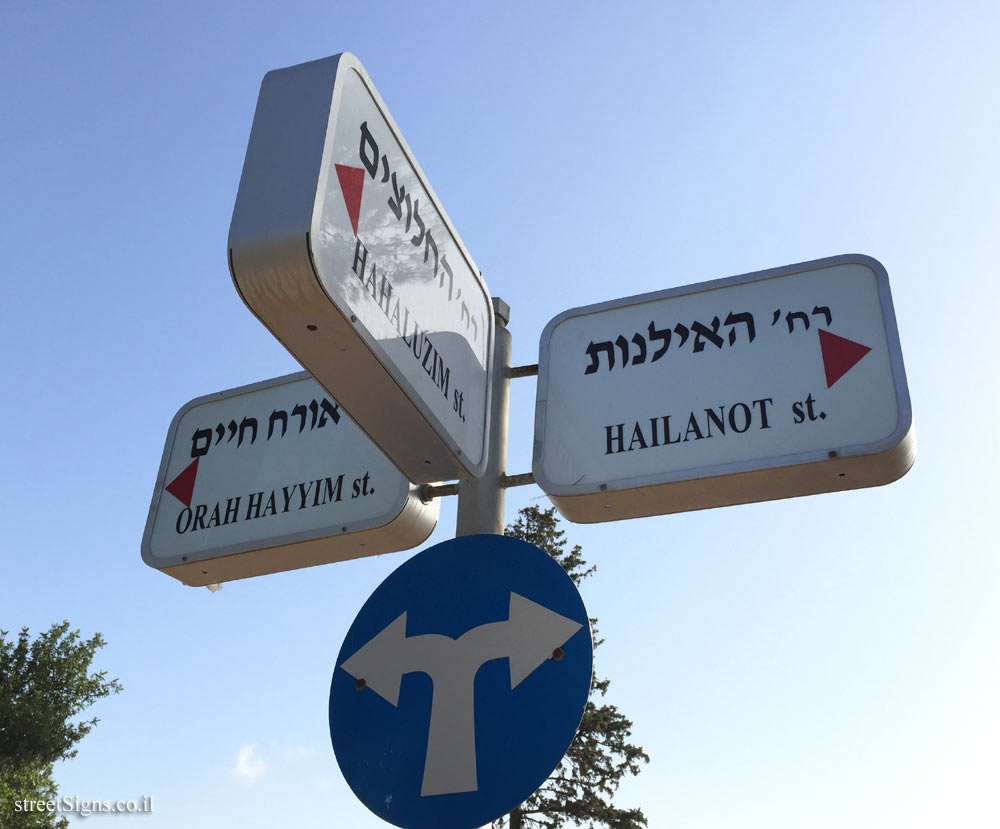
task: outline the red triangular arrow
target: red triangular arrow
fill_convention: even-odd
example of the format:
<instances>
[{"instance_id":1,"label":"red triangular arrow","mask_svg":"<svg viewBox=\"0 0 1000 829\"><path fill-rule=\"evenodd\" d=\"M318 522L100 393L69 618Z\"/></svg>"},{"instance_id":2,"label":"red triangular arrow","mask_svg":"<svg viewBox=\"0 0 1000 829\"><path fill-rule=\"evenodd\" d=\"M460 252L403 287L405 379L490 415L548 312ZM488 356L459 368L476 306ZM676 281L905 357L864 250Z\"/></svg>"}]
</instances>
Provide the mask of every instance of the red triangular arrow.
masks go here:
<instances>
[{"instance_id":1,"label":"red triangular arrow","mask_svg":"<svg viewBox=\"0 0 1000 829\"><path fill-rule=\"evenodd\" d=\"M185 506L190 507L192 498L196 475L200 458L197 458L187 467L170 483L164 489L182 502Z\"/></svg>"},{"instance_id":2,"label":"red triangular arrow","mask_svg":"<svg viewBox=\"0 0 1000 829\"><path fill-rule=\"evenodd\" d=\"M867 354L871 351L869 347L819 328L819 336L827 384L828 388L837 382Z\"/></svg>"},{"instance_id":3,"label":"red triangular arrow","mask_svg":"<svg viewBox=\"0 0 1000 829\"><path fill-rule=\"evenodd\" d=\"M363 190L365 169L357 168L336 164L335 167L342 190L349 218L356 237L358 232L358 224Z\"/></svg>"}]
</instances>

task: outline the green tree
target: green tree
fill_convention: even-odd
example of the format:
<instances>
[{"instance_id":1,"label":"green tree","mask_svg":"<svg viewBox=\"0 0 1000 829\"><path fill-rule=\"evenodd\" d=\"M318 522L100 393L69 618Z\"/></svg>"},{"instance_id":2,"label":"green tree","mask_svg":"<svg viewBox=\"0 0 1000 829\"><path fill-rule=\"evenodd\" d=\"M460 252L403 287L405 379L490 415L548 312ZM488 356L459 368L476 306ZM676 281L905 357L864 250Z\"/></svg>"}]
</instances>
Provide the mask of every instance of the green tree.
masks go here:
<instances>
[{"instance_id":1,"label":"green tree","mask_svg":"<svg viewBox=\"0 0 1000 829\"><path fill-rule=\"evenodd\" d=\"M54 762L76 756L76 744L93 729L99 719L74 721L79 714L99 699L120 692L121 686L117 679L108 679L105 671L89 673L95 652L105 644L99 633L86 641L64 621L31 641L27 627L22 629L16 640L7 638L9 633L0 629L0 827L67 827L69 822L55 813L17 811L14 801L55 799L57 790L52 776Z\"/></svg>"},{"instance_id":2,"label":"green tree","mask_svg":"<svg viewBox=\"0 0 1000 829\"><path fill-rule=\"evenodd\" d=\"M611 802L624 775L637 775L649 758L642 748L630 742L632 723L613 705L596 703L594 699L604 697L610 684L608 679L598 679L595 673L592 684L591 697L587 702L579 729L563 760L543 785L523 803L508 815L494 822L493 829L525 829L530 826L557 829L567 824L612 829L637 829L648 825L641 809L622 809L614 807ZM588 567L579 545L566 549L565 533L559 529L554 509L545 510L530 506L519 511L517 519L506 528L505 534L529 542L552 556L578 585L595 571L595 566ZM596 619L591 618L595 647L603 642L597 636Z\"/></svg>"}]
</instances>

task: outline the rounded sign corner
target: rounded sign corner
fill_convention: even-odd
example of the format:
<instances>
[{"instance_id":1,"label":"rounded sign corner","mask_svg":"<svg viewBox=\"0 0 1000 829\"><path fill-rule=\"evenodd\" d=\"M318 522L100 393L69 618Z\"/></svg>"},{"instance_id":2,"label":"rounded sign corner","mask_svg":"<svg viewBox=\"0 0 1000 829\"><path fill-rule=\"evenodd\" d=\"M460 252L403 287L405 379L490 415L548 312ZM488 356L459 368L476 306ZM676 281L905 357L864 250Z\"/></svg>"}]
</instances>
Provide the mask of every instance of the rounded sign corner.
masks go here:
<instances>
[{"instance_id":1,"label":"rounded sign corner","mask_svg":"<svg viewBox=\"0 0 1000 829\"><path fill-rule=\"evenodd\" d=\"M345 50L333 56L332 57L338 60L338 66L343 65L361 68L363 69L360 59L352 51Z\"/></svg>"},{"instance_id":2,"label":"rounded sign corner","mask_svg":"<svg viewBox=\"0 0 1000 829\"><path fill-rule=\"evenodd\" d=\"M579 311L585 307L576 307L561 312L549 320L549 321L544 327L539 338L539 352L550 347L551 339L556 328L568 319L577 316Z\"/></svg>"},{"instance_id":3,"label":"rounded sign corner","mask_svg":"<svg viewBox=\"0 0 1000 829\"><path fill-rule=\"evenodd\" d=\"M566 494L572 494L578 488L570 488L567 492L567 488L562 485L555 482L546 474L544 460L544 456L540 448L533 454L532 465L532 474L534 479L534 483L545 493L550 496L558 496Z\"/></svg>"},{"instance_id":4,"label":"rounded sign corner","mask_svg":"<svg viewBox=\"0 0 1000 829\"><path fill-rule=\"evenodd\" d=\"M487 420L487 430L484 437L484 445L480 457L480 461L475 464L461 464L469 470L470 477L478 479L483 475L487 468L489 460L488 444L489 436L489 423Z\"/></svg>"},{"instance_id":5,"label":"rounded sign corner","mask_svg":"<svg viewBox=\"0 0 1000 829\"><path fill-rule=\"evenodd\" d=\"M850 263L863 265L873 271L877 278L881 280L886 280L888 276L885 266L876 258L866 254L857 253L853 253L838 257L833 257L834 260L842 260L845 264Z\"/></svg>"},{"instance_id":6,"label":"rounded sign corner","mask_svg":"<svg viewBox=\"0 0 1000 829\"><path fill-rule=\"evenodd\" d=\"M899 415L896 424L888 436L865 447L858 453L862 455L879 455L892 452L900 447L914 455L916 448L915 439L915 428L913 422L912 413L907 400L905 405L900 404Z\"/></svg>"},{"instance_id":7,"label":"rounded sign corner","mask_svg":"<svg viewBox=\"0 0 1000 829\"><path fill-rule=\"evenodd\" d=\"M140 546L141 560L147 565L155 569L162 569L162 565L153 554L150 548L149 535L149 529L147 528Z\"/></svg>"}]
</instances>

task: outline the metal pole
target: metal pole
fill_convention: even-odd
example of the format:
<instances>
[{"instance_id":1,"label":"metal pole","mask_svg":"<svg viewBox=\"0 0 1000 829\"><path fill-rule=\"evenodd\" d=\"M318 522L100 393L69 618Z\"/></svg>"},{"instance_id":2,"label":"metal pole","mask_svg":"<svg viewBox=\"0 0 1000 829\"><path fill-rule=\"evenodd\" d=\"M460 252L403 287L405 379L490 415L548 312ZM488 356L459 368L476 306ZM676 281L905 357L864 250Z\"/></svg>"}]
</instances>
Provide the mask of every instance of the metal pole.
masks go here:
<instances>
[{"instance_id":1,"label":"metal pole","mask_svg":"<svg viewBox=\"0 0 1000 829\"><path fill-rule=\"evenodd\" d=\"M509 371L511 356L511 335L507 327L510 317L510 307L501 299L493 297L494 337L493 380L488 464L480 479L468 479L460 481L456 526L456 537L475 534L503 534L504 524L505 490L503 485L505 480L508 434L509 388Z\"/></svg>"}]
</instances>

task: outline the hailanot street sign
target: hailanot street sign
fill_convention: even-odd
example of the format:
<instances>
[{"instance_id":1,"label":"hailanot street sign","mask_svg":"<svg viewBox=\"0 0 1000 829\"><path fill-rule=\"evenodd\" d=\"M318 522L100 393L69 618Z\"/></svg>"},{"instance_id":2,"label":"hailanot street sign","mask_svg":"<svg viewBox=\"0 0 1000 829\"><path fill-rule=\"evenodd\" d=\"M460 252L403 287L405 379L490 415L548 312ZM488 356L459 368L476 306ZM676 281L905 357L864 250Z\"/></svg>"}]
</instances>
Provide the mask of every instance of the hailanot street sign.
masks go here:
<instances>
[{"instance_id":1,"label":"hailanot street sign","mask_svg":"<svg viewBox=\"0 0 1000 829\"><path fill-rule=\"evenodd\" d=\"M607 521L884 484L901 477L912 465L915 449L908 392L886 271L869 256L847 255L612 301L566 311L550 321L541 336L533 466L536 481L566 518L581 522Z\"/></svg>"},{"instance_id":2,"label":"hailanot street sign","mask_svg":"<svg viewBox=\"0 0 1000 829\"><path fill-rule=\"evenodd\" d=\"M232 277L245 303L300 362L331 393L411 481L422 483L480 476L486 465L493 339L491 295L362 65L352 54L344 54L267 73L261 87L230 230L229 243Z\"/></svg>"},{"instance_id":3,"label":"hailanot street sign","mask_svg":"<svg viewBox=\"0 0 1000 829\"><path fill-rule=\"evenodd\" d=\"M437 524L438 502L423 503L414 487L310 376L303 372L195 399L180 409L170 426L142 543L142 555L146 563L193 587L414 547L423 542Z\"/></svg>"}]
</instances>

